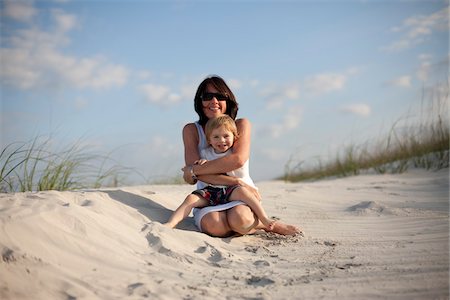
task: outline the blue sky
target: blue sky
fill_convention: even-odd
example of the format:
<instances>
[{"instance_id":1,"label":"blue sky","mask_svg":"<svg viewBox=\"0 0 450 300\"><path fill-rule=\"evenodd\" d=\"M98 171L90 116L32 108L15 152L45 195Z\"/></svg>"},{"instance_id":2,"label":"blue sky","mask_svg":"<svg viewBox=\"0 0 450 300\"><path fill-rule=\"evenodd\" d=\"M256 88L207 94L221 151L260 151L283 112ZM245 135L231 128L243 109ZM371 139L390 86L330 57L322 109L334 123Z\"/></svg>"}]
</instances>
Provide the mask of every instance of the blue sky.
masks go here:
<instances>
[{"instance_id":1,"label":"blue sky","mask_svg":"<svg viewBox=\"0 0 450 300\"><path fill-rule=\"evenodd\" d=\"M13 142L30 140L37 135L52 137L56 144L69 144L81 139L89 148L102 153L109 153L122 164L136 169L150 180L178 175L183 164L182 125L197 119L193 107L193 98L197 85L209 74L217 74L223 77L234 91L240 104L238 116L248 118L253 124L251 164L252 177L257 181L270 179L282 174L289 159L296 161L312 161L320 155L324 160L349 143L359 144L380 137L400 118L413 117L422 100L448 89L449 34L448 1L134 1L9 1L1 0L1 147ZM131 175L125 182L140 183Z\"/></svg>"}]
</instances>

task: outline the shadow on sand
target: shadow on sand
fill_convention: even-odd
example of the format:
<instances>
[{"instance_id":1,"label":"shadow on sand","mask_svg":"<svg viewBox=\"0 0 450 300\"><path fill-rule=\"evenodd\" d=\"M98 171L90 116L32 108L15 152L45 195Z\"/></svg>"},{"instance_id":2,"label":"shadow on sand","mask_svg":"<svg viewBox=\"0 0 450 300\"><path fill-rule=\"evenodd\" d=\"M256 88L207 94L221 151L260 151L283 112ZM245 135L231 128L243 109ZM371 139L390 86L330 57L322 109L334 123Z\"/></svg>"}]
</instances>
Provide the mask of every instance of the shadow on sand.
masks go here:
<instances>
[{"instance_id":1,"label":"shadow on sand","mask_svg":"<svg viewBox=\"0 0 450 300\"><path fill-rule=\"evenodd\" d=\"M137 210L142 214L152 221L155 221L161 223L165 223L173 212L174 211L170 210L149 198L144 197L128 192L121 190L113 190L111 191L103 191L106 193L114 200L120 202L133 208ZM193 231L198 231L194 224L194 221L192 217L188 217L179 224L178 223L177 229Z\"/></svg>"}]
</instances>

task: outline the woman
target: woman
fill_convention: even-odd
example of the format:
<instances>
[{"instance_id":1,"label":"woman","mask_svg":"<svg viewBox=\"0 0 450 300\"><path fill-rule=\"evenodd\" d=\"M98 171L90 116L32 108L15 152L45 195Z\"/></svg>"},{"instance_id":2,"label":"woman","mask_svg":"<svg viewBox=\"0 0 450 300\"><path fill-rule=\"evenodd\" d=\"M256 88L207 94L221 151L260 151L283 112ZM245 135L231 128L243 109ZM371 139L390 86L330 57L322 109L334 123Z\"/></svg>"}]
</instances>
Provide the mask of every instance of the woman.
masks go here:
<instances>
[{"instance_id":1,"label":"woman","mask_svg":"<svg viewBox=\"0 0 450 300\"><path fill-rule=\"evenodd\" d=\"M200 150L208 147L204 132L204 126L209 119L226 113L235 120L238 110L238 104L234 95L223 79L217 76L212 76L205 79L198 87L194 100L195 110L199 116L199 121L185 125L183 129L183 139L185 150L185 156L184 179L187 183L194 184L199 180L213 184L225 184L221 178L227 175L218 175L240 168L249 159L250 149L251 123L245 119L236 120L239 138L234 144L232 154L219 159L213 160L201 165L194 165L194 162L200 159ZM209 207L194 211L194 216L196 223L200 230L212 236L227 237L235 233L244 234L252 233L264 227L255 216L249 207L237 200L223 205ZM287 235L301 233L297 227L283 223L275 222L275 226L272 231L278 233ZM255 189L258 199L260 196Z\"/></svg>"}]
</instances>

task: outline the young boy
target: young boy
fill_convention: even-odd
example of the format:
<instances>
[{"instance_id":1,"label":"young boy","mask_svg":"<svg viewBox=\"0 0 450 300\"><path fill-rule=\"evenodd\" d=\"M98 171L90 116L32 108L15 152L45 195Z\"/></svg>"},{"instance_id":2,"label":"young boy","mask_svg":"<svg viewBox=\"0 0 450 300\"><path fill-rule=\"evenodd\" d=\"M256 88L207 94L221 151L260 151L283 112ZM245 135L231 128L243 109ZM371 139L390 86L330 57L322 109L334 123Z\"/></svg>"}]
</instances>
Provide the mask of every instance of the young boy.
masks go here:
<instances>
[{"instance_id":1,"label":"young boy","mask_svg":"<svg viewBox=\"0 0 450 300\"><path fill-rule=\"evenodd\" d=\"M249 175L248 160L243 167L228 173L235 183L231 185L208 185L201 189L193 191L175 211L165 225L174 228L180 222L187 217L193 208L197 208L227 203L236 200L240 200L249 206L266 228L267 231L272 231L275 224L275 220L269 219L262 206L258 197L257 189ZM202 164L208 160L212 160L229 154L234 143L238 136L236 124L232 118L227 115L223 115L209 120L205 128L205 133L208 143L212 146L203 150L199 155L203 158L195 163Z\"/></svg>"}]
</instances>

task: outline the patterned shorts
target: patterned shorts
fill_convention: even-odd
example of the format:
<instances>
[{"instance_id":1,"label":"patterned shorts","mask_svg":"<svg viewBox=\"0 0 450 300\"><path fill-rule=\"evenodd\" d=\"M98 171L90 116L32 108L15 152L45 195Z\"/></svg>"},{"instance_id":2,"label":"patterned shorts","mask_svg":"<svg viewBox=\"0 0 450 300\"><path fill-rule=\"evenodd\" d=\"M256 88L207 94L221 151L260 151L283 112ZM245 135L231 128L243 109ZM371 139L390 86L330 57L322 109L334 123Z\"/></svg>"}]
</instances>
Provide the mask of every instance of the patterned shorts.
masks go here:
<instances>
[{"instance_id":1,"label":"patterned shorts","mask_svg":"<svg viewBox=\"0 0 450 300\"><path fill-rule=\"evenodd\" d=\"M192 194L196 194L206 199L209 203L209 205L214 206L216 205L228 203L231 194L234 190L235 189L239 187L239 185L233 185L235 186L221 187L207 186L205 188L193 191Z\"/></svg>"}]
</instances>

